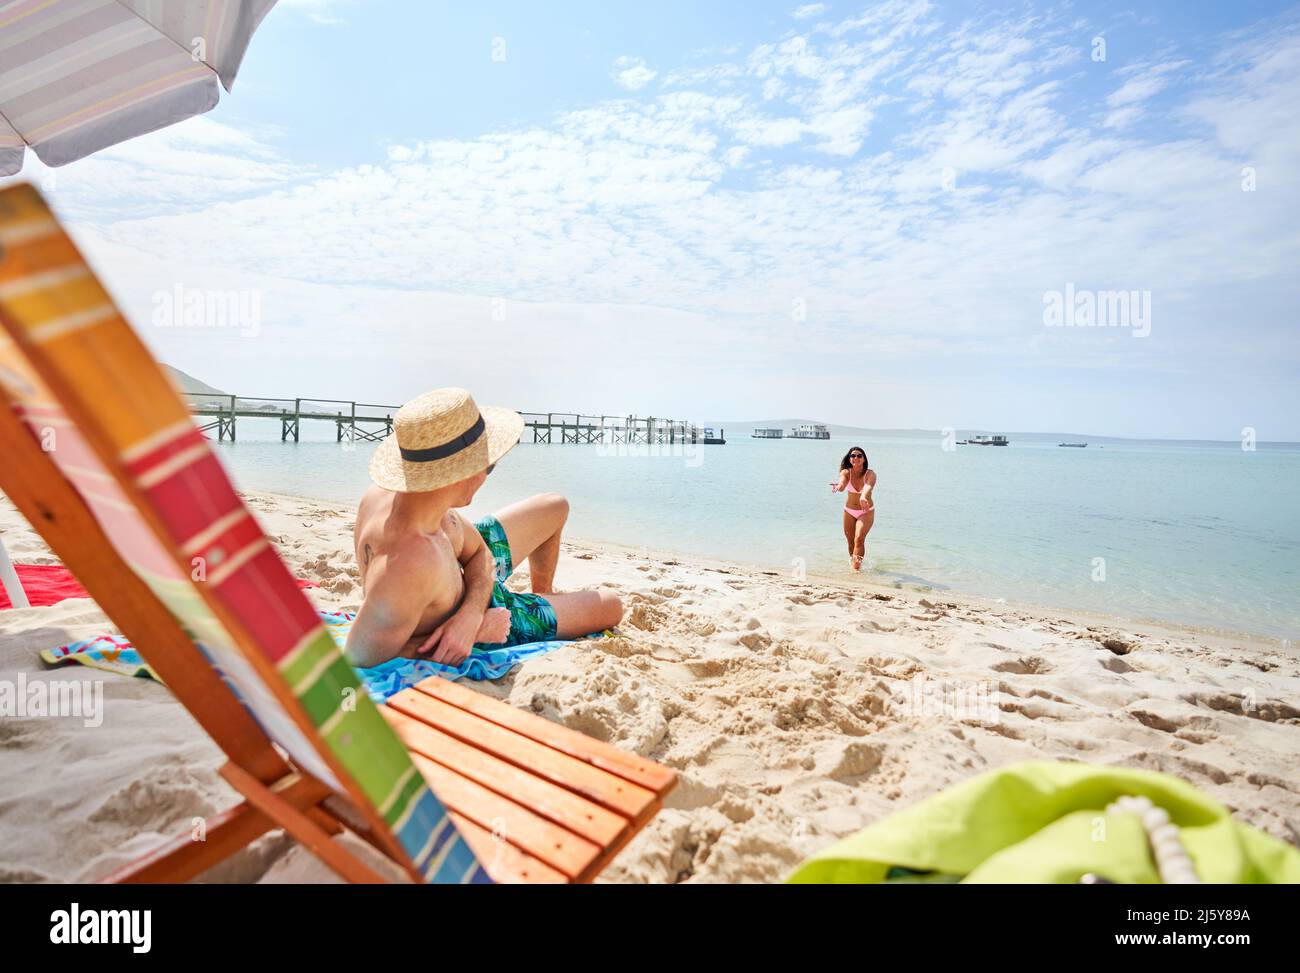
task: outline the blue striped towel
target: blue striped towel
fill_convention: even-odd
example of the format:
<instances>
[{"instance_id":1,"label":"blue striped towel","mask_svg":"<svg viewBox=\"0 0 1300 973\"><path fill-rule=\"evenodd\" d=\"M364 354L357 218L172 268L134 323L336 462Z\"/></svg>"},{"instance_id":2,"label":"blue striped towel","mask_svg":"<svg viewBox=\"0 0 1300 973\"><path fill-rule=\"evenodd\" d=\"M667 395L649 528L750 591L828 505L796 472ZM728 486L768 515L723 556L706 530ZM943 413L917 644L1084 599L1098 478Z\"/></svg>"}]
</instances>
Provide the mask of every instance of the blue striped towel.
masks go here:
<instances>
[{"instance_id":1,"label":"blue striped towel","mask_svg":"<svg viewBox=\"0 0 1300 973\"><path fill-rule=\"evenodd\" d=\"M432 675L437 675L447 679L498 680L527 659L545 654L570 643L562 639L509 646L475 646L470 654L460 665L453 667L422 659L397 658L375 667L357 669L372 699L378 703ZM52 666L79 664L125 675L147 677L163 682L125 637L105 635L42 651L41 658ZM320 611L321 618L342 651L355 614Z\"/></svg>"},{"instance_id":2,"label":"blue striped towel","mask_svg":"<svg viewBox=\"0 0 1300 973\"><path fill-rule=\"evenodd\" d=\"M468 657L455 667L445 665L424 659L396 658L377 666L357 669L372 698L378 703L432 675L437 675L447 679L497 680L528 659L542 655L571 643L562 639L509 646L475 646ZM321 611L321 616L331 634L342 650L355 615L351 613L332 613Z\"/></svg>"}]
</instances>

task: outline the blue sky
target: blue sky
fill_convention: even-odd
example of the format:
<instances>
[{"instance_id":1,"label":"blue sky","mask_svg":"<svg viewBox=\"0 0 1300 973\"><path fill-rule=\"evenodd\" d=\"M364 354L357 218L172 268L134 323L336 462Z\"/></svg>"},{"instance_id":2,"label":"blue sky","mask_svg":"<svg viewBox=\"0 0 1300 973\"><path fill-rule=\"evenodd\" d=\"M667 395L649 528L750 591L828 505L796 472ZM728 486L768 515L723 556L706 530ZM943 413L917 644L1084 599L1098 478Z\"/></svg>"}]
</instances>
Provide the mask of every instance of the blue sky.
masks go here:
<instances>
[{"instance_id":1,"label":"blue sky","mask_svg":"<svg viewBox=\"0 0 1300 973\"><path fill-rule=\"evenodd\" d=\"M465 384L482 400L527 409L742 418L801 416L864 426L1076 431L1118 435L1234 439L1249 425L1265 440L1300 440L1300 346L1295 323L1300 287L1300 8L1273 3L1015 4L993 11L977 3L437 3L408 0L281 0L255 37L233 91L214 112L50 173L30 161L25 175L42 183L159 357L232 392L397 401L435 385ZM1049 293L1071 291L1150 293L1149 335L1134 327L1054 328L1043 322ZM258 327L157 327L150 314L178 285L188 292L255 292Z\"/></svg>"}]
</instances>

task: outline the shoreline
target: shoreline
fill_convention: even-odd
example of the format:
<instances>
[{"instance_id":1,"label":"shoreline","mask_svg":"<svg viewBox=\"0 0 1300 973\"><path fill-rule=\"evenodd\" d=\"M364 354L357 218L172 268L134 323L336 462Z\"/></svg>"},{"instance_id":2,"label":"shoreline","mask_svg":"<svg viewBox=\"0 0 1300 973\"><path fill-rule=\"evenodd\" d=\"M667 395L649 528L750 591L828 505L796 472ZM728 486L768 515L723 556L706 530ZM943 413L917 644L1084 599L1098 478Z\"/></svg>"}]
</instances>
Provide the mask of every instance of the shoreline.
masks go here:
<instances>
[{"instance_id":1,"label":"shoreline","mask_svg":"<svg viewBox=\"0 0 1300 973\"><path fill-rule=\"evenodd\" d=\"M1014 611L1042 618L1063 615L1087 620L1098 626L1141 629L1143 633L1160 636L1209 639L1219 642L1241 642L1290 654L1300 661L1300 642L1272 635L1224 627L1202 625L1120 614L1104 613L1081 608L1045 604L1025 599L1001 599L948 587L935 587L898 581L874 580L868 570L856 575L847 570L840 577L810 569L806 574L806 582L836 586L858 584L871 593L903 591L923 598L962 602L971 607L991 611ZM794 583L804 583L767 565L675 550L634 545L605 540L565 535L564 544L586 551L642 554L664 560L685 560L697 564L756 573ZM276 491L239 491L242 497L273 497L292 502L312 503L338 507L347 505L335 500Z\"/></svg>"},{"instance_id":2,"label":"shoreline","mask_svg":"<svg viewBox=\"0 0 1300 973\"><path fill-rule=\"evenodd\" d=\"M565 543L584 550L648 555L656 558L688 560L694 564L727 568L769 576L794 584L812 583L827 586L859 585L870 594L901 592L932 600L961 602L972 608L990 611L1013 611L1042 618L1065 615L1090 621L1098 626L1140 628L1144 634L1173 637L1192 637L1225 642L1241 642L1282 652L1293 650L1296 658L1300 660L1300 645L1275 636L1238 630L1091 611L1085 609L1046 605L1026 600L999 599L951 588L938 588L917 584L872 580L866 569L858 576L846 570L842 577L809 570L804 582L762 565L668 550L620 544L614 542L565 537Z\"/></svg>"},{"instance_id":3,"label":"shoreline","mask_svg":"<svg viewBox=\"0 0 1300 973\"><path fill-rule=\"evenodd\" d=\"M1300 661L1255 639L1231 640L1153 626L1128 625L1075 612L1049 612L814 574L803 582L723 560L566 540L557 578L559 590L607 585L620 593L626 611L616 636L575 642L528 661L497 682L467 683L473 689L675 768L681 781L651 824L620 853L601 880L638 883L779 882L807 856L881 818L984 771L1025 759L1077 760L1173 773L1229 807L1237 819L1300 845L1300 788L1293 780L1300 735ZM0 680L75 680L103 684L103 721L93 729L71 719L9 719L0 746L0 776L26 782L23 798L0 807L0 880L88 881L235 801L218 770L224 758L162 685L79 667L45 669L38 651L114 630L94 602L75 598L50 607L0 611ZM319 584L307 594L322 610L354 609L361 595L351 549L351 509L342 504L254 491L244 498L294 574ZM314 855L275 833L234 857L205 880L243 882L336 882ZM0 504L0 529L16 562L54 559L7 502ZM509 583L526 586L527 564Z\"/></svg>"}]
</instances>

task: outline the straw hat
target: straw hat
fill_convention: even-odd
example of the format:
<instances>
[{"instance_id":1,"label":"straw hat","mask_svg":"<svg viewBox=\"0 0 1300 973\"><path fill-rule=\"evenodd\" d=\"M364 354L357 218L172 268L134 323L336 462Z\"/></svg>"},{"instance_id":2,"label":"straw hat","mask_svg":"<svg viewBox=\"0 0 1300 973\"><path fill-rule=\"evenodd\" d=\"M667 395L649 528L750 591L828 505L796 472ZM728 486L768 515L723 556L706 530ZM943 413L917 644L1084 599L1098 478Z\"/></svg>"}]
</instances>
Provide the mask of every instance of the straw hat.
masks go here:
<instances>
[{"instance_id":1,"label":"straw hat","mask_svg":"<svg viewBox=\"0 0 1300 973\"><path fill-rule=\"evenodd\" d=\"M523 417L512 410L494 407L479 408L467 391L457 388L443 388L422 395L401 406L394 418L394 432L376 450L369 465L369 473L374 483L387 490L404 493L428 492L473 476L495 463L517 444L524 426Z\"/></svg>"}]
</instances>

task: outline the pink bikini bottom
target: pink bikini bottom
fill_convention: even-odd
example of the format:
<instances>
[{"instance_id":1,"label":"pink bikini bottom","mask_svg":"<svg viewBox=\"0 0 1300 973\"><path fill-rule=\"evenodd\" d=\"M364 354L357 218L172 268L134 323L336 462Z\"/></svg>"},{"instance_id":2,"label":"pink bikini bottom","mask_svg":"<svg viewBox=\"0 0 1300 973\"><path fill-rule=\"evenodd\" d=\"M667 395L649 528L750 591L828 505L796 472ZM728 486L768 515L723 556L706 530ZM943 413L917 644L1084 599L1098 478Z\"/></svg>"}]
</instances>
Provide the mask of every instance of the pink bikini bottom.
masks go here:
<instances>
[{"instance_id":1,"label":"pink bikini bottom","mask_svg":"<svg viewBox=\"0 0 1300 973\"><path fill-rule=\"evenodd\" d=\"M864 509L853 509L846 506L844 510L852 516L855 520L859 519L866 514L874 511L874 505Z\"/></svg>"}]
</instances>

